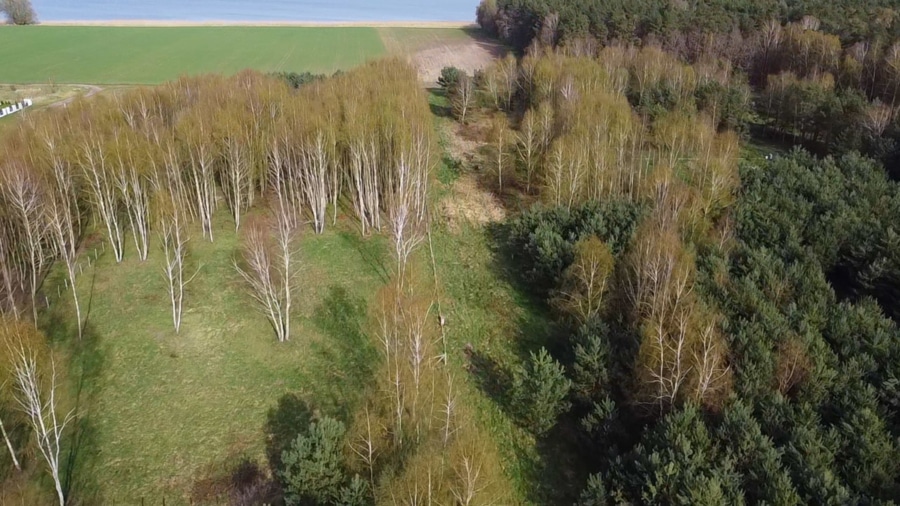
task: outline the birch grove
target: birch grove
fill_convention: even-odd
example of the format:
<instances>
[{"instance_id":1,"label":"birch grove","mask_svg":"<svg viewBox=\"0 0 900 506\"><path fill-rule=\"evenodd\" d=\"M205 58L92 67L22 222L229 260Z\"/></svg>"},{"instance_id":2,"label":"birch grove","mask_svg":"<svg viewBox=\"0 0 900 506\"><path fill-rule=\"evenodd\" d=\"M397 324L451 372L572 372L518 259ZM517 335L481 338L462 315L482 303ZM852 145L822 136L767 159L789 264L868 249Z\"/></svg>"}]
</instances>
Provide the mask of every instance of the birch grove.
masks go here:
<instances>
[{"instance_id":1,"label":"birch grove","mask_svg":"<svg viewBox=\"0 0 900 506\"><path fill-rule=\"evenodd\" d=\"M413 66L398 59L366 64L353 72L291 90L278 80L248 72L231 78L209 77L186 78L155 88L129 90L72 103L66 108L33 118L13 140L3 139L4 153L0 165L0 299L3 317L15 322L30 310L37 321L42 302L59 303L41 292L42 282L58 259L59 275L48 278L70 290L80 334L87 324L79 276L104 251L115 262L141 262L160 273L175 335L183 332L191 280L202 273L192 266L191 237L220 240L223 219L242 238L235 256L236 273L282 343L291 340L303 267L297 244L304 230L322 234L347 212L350 224L366 235L383 233L388 239L394 263L391 286L398 296L385 300L378 392L387 394L387 405L373 398L358 420L364 431L352 440L352 452L365 466L373 492L380 486L380 459L392 460L399 452L434 445L459 456L460 465L431 462L383 489L407 497L442 497L450 502L458 491L470 502L492 496L491 486L498 478L495 451L471 446L472 426L464 414L437 327L438 310L430 291L422 290L417 256L428 233L431 179L438 159L431 112ZM66 500L61 476L62 446L74 415L62 409L59 362L17 347L9 384L25 417L13 422L0 410L0 427L6 449L14 459L25 453L7 436L10 423L31 424L61 504ZM498 101L510 101L506 74L498 75ZM105 244L86 257L83 240L94 235Z\"/></svg>"},{"instance_id":2,"label":"birch grove","mask_svg":"<svg viewBox=\"0 0 900 506\"><path fill-rule=\"evenodd\" d=\"M47 244L49 231L44 218L45 208L45 191L38 176L28 173L24 166L12 164L5 167L0 175L0 184L14 221L9 225L18 226L18 230L13 229L14 238L9 247L18 246L13 264L21 266L22 270L19 276L21 291L28 293L33 320L36 324L38 317L37 295L45 268L50 260L50 253Z\"/></svg>"},{"instance_id":3,"label":"birch grove","mask_svg":"<svg viewBox=\"0 0 900 506\"><path fill-rule=\"evenodd\" d=\"M525 111L515 127L513 152L527 188L538 187L542 201L570 211L589 202L624 200L644 204L650 209L613 276L613 255L597 238L580 238L551 302L572 323L579 326L603 317L604 295L610 289L640 336L632 372L638 385L634 401L662 412L691 398L709 406L721 401L731 382L727 345L718 327L720 318L694 291L696 271L692 240L712 232L725 210L734 202L738 181L737 167L738 141L732 132L717 132L718 104L714 102L703 111L692 110L697 87L711 81L728 83L731 68L720 63L690 66L654 47L637 48L613 44L599 51L598 58L570 56L561 52L534 52L521 59L515 79ZM504 116L496 117L489 140L494 145L484 162L490 167L502 167ZM509 74L504 62L489 70L482 84L487 95L497 96L497 75ZM665 88L669 100L684 107L653 105L659 89ZM502 173L498 169L497 184L499 191Z\"/></svg>"}]
</instances>

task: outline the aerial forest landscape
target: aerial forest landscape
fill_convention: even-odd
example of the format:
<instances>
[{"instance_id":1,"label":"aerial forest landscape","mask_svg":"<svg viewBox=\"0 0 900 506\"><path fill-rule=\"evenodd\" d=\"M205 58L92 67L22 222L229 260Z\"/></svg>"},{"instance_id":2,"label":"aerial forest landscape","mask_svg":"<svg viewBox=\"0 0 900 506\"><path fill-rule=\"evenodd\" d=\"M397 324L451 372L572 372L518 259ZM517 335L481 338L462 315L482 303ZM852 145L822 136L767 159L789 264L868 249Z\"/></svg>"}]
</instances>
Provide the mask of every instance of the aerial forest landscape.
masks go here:
<instances>
[{"instance_id":1,"label":"aerial forest landscape","mask_svg":"<svg viewBox=\"0 0 900 506\"><path fill-rule=\"evenodd\" d=\"M0 505L426 506L605 505L888 505L900 503L900 65L900 3L893 0L451 0L436 2L334 0L197 1L0 0L0 247Z\"/></svg>"}]
</instances>

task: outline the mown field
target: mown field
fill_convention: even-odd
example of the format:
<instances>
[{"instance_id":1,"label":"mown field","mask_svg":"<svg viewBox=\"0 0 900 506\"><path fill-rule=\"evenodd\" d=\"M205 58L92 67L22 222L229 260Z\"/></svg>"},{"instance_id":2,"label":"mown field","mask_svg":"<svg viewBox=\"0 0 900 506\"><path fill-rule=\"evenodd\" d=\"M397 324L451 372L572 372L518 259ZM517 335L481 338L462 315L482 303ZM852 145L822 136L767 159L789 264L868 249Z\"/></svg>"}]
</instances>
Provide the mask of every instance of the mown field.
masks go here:
<instances>
[{"instance_id":1,"label":"mown field","mask_svg":"<svg viewBox=\"0 0 900 506\"><path fill-rule=\"evenodd\" d=\"M0 61L4 62L0 74L0 83L36 83L147 84L160 83L183 75L214 72L229 74L248 68L264 71L309 71L315 73L327 73L355 66L367 60L386 54L378 29L361 27L331 28L307 27L263 27L241 26L219 27L120 27L38 26L22 27L0 26Z\"/></svg>"},{"instance_id":2,"label":"mown field","mask_svg":"<svg viewBox=\"0 0 900 506\"><path fill-rule=\"evenodd\" d=\"M449 28L290 27L216 26L159 27L49 26L0 26L0 83L11 84L31 83L156 84L187 74L214 73L230 74L248 68L264 71L286 71L328 73L353 67L386 54L408 54L422 47L457 42L469 38L465 30Z\"/></svg>"}]
</instances>

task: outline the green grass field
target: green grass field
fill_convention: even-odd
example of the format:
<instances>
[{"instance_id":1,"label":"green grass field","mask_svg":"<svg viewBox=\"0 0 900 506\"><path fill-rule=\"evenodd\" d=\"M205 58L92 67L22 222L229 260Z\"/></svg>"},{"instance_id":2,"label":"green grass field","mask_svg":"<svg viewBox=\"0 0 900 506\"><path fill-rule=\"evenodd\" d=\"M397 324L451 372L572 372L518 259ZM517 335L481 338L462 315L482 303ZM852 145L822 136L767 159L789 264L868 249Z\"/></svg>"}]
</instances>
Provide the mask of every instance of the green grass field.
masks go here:
<instances>
[{"instance_id":1,"label":"green grass field","mask_svg":"<svg viewBox=\"0 0 900 506\"><path fill-rule=\"evenodd\" d=\"M85 248L79 291L90 310L83 342L74 341L71 299L60 278L53 276L44 285L51 302L44 328L61 347L71 347L71 371L81 422L75 436L72 491L85 504L159 504L164 497L169 505L187 502L196 483L210 471L242 457L264 463L266 415L284 395L297 395L328 411L354 408L354 400L361 392L366 359L371 350L361 331L367 320L367 300L383 282L379 276L385 250L379 237L362 240L353 232L330 231L320 236L304 235L299 241L300 263L292 341L279 344L265 318L257 311L233 265L239 244L225 213L220 213L214 244L196 236L190 242L197 276L188 287L181 333L173 332L158 250L143 264L133 252L118 266L108 252L102 253L100 240ZM96 253L99 259L87 267Z\"/></svg>"},{"instance_id":2,"label":"green grass field","mask_svg":"<svg viewBox=\"0 0 900 506\"><path fill-rule=\"evenodd\" d=\"M362 239L347 225L319 236L309 233L300 238L300 283L291 342L279 344L265 319L256 310L232 264L239 243L224 212L219 214L214 244L195 236L191 242L197 277L189 287L181 334L173 333L158 251L144 264L131 252L121 264L115 264L109 252L102 253L100 236L85 249L79 292L90 309L84 341L73 340L73 309L59 271L44 284L50 300L43 327L53 341L71 357L70 376L81 419L73 437L71 491L82 504L159 504L207 503L195 494L199 484L245 457L264 466L267 416L284 396L296 395L327 412L350 414L364 389L376 353L368 337L368 305L383 282L391 262L382 237ZM530 488L539 458L530 435L513 424L507 414L478 387L478 379L466 373L463 349L470 343L508 368L519 361L520 350L545 334L545 320L497 270L489 233L477 226L451 232L439 226L433 241L449 327L447 335L451 361L462 384L464 403L474 409L481 426L498 444L517 496L516 504L530 504ZM520 337L520 328L533 331Z\"/></svg>"},{"instance_id":3,"label":"green grass field","mask_svg":"<svg viewBox=\"0 0 900 506\"><path fill-rule=\"evenodd\" d=\"M378 29L361 27L261 27L241 26L219 27L158 27L0 26L0 83L38 83L151 84L167 81L183 75L212 72L233 73L248 68L264 71L307 71L315 73L330 73L336 70L350 68L370 59L384 55L386 50Z\"/></svg>"}]
</instances>

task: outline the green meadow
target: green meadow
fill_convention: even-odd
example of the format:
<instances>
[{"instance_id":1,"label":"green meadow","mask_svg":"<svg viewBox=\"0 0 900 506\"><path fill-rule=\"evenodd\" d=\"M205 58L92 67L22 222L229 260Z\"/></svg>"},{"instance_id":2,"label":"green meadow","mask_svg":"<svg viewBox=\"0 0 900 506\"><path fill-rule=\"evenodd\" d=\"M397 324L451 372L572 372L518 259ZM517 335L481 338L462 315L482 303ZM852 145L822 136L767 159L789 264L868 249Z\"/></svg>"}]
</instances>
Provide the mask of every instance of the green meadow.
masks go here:
<instances>
[{"instance_id":1,"label":"green meadow","mask_svg":"<svg viewBox=\"0 0 900 506\"><path fill-rule=\"evenodd\" d=\"M353 67L370 59L384 55L386 50L378 29L363 27L257 27L250 26L142 27L63 26L1 26L0 31L0 82L9 84L26 83L157 84L186 75L215 72L229 74L248 68L264 71L307 71L315 73L328 73Z\"/></svg>"}]
</instances>

